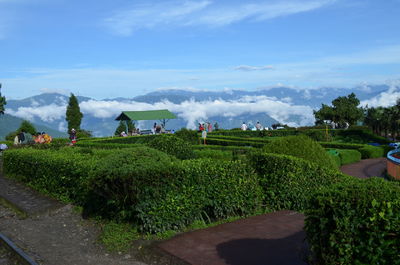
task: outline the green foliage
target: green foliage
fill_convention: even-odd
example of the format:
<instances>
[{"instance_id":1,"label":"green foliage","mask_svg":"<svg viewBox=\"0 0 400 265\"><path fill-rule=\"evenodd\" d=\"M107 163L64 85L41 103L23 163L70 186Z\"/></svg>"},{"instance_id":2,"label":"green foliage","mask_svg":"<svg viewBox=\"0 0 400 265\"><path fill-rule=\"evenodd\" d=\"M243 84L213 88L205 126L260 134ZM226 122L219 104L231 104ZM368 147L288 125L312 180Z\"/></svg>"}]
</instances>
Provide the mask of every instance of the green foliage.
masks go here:
<instances>
[{"instance_id":1,"label":"green foliage","mask_svg":"<svg viewBox=\"0 0 400 265\"><path fill-rule=\"evenodd\" d=\"M335 163L338 168L342 165L340 156L339 155L338 151L334 149L331 149L327 151L327 154L333 159Z\"/></svg>"},{"instance_id":2,"label":"green foliage","mask_svg":"<svg viewBox=\"0 0 400 265\"><path fill-rule=\"evenodd\" d=\"M347 149L340 149L336 151L338 151L341 163L341 165L343 165L355 163L360 161L361 159L361 154L360 152L356 150Z\"/></svg>"},{"instance_id":3,"label":"green foliage","mask_svg":"<svg viewBox=\"0 0 400 265\"><path fill-rule=\"evenodd\" d=\"M306 211L305 229L307 233L307 240L316 259L320 264L338 264L342 265L353 264L400 264L400 254L399 250L400 242L400 186L395 183L376 178L364 180L358 180L354 179L348 183L344 182L319 190L311 197L309 210Z\"/></svg>"},{"instance_id":4,"label":"green foliage","mask_svg":"<svg viewBox=\"0 0 400 265\"><path fill-rule=\"evenodd\" d=\"M390 147L386 146L375 146L360 144L349 144L345 143L329 142L319 142L322 146L326 148L347 149L353 149L358 151L361 153L361 157L362 159L375 158L381 157L387 155L385 154L389 151Z\"/></svg>"},{"instance_id":5,"label":"green foliage","mask_svg":"<svg viewBox=\"0 0 400 265\"><path fill-rule=\"evenodd\" d=\"M81 121L83 117L83 115L80 111L78 100L75 95L72 92L71 95L69 99L69 101L66 112L66 120L68 123L68 131L72 131L71 130L73 127L76 131L80 129Z\"/></svg>"},{"instance_id":6,"label":"green foliage","mask_svg":"<svg viewBox=\"0 0 400 265\"><path fill-rule=\"evenodd\" d=\"M13 176L18 178L23 181L28 183L37 189L64 201L72 201L78 203L82 203L87 192L87 188L85 184L89 173L92 169L96 167L97 163L94 155L81 152L81 149L75 148L65 147L58 150L47 149L43 150L29 148L11 149L4 153L4 171L7 176Z\"/></svg>"},{"instance_id":7,"label":"green foliage","mask_svg":"<svg viewBox=\"0 0 400 265\"><path fill-rule=\"evenodd\" d=\"M175 135L176 136L181 139L186 141L191 144L195 145L199 144L200 139L199 138L197 131L193 130L189 130L185 128L182 128L182 129L176 132Z\"/></svg>"},{"instance_id":8,"label":"green foliage","mask_svg":"<svg viewBox=\"0 0 400 265\"><path fill-rule=\"evenodd\" d=\"M115 136L120 136L123 131L127 132L126 131L126 123L124 121L120 120L119 124L114 133Z\"/></svg>"},{"instance_id":9,"label":"green foliage","mask_svg":"<svg viewBox=\"0 0 400 265\"><path fill-rule=\"evenodd\" d=\"M316 164L306 160L287 155L266 153L261 150L248 153L248 160L257 173L259 181L264 193L264 203L267 208L276 210L287 209L301 211L307 209L310 196L313 192L322 188L327 185L341 181L347 177L335 170L320 166Z\"/></svg>"},{"instance_id":10,"label":"green foliage","mask_svg":"<svg viewBox=\"0 0 400 265\"><path fill-rule=\"evenodd\" d=\"M252 141L244 140L231 140L218 138L214 138L210 137L209 139L207 136L206 143L206 144L211 145L230 146L242 146L253 147L257 147L259 148L264 146L265 142Z\"/></svg>"},{"instance_id":11,"label":"green foliage","mask_svg":"<svg viewBox=\"0 0 400 265\"><path fill-rule=\"evenodd\" d=\"M342 96L337 98L332 101L332 107L323 104L320 110L314 112L316 120L316 124L323 124L323 121L326 120L334 121L336 123L343 124L347 122L351 125L355 124L355 123L363 118L363 112L362 108L357 107L361 103L353 92L347 96Z\"/></svg>"},{"instance_id":12,"label":"green foliage","mask_svg":"<svg viewBox=\"0 0 400 265\"><path fill-rule=\"evenodd\" d=\"M373 134L371 131L363 129L350 129L346 130L337 130L336 136L334 137L334 141L338 141L347 143L351 143L364 144L371 143L388 144L390 141L383 137ZM321 140L324 141L326 140Z\"/></svg>"},{"instance_id":13,"label":"green foliage","mask_svg":"<svg viewBox=\"0 0 400 265\"><path fill-rule=\"evenodd\" d=\"M5 110L5 105L7 104L6 99L4 96L1 96L1 91L0 93L0 115L3 115ZM0 91L1 89L1 82L0 84Z\"/></svg>"},{"instance_id":14,"label":"green foliage","mask_svg":"<svg viewBox=\"0 0 400 265\"><path fill-rule=\"evenodd\" d=\"M107 143L126 144L144 144L148 143L154 139L155 138L160 136L158 135L141 135L139 136L117 137L101 139L89 140L93 142L103 143Z\"/></svg>"},{"instance_id":15,"label":"green foliage","mask_svg":"<svg viewBox=\"0 0 400 265\"><path fill-rule=\"evenodd\" d=\"M226 161L232 160L232 151L213 150L211 149L204 149L202 150L194 150L196 158L207 158L221 160L228 160Z\"/></svg>"},{"instance_id":16,"label":"green foliage","mask_svg":"<svg viewBox=\"0 0 400 265\"><path fill-rule=\"evenodd\" d=\"M107 223L102 226L102 230L99 239L101 243L103 243L108 251L117 252L126 252L132 245L133 241L139 238L139 235L137 231L131 224L125 223L119 223L112 221Z\"/></svg>"},{"instance_id":17,"label":"green foliage","mask_svg":"<svg viewBox=\"0 0 400 265\"><path fill-rule=\"evenodd\" d=\"M180 159L191 159L195 157L193 150L193 149L189 143L177 137L168 135L159 135L156 137L151 141L147 144L148 146L174 156Z\"/></svg>"},{"instance_id":18,"label":"green foliage","mask_svg":"<svg viewBox=\"0 0 400 265\"><path fill-rule=\"evenodd\" d=\"M316 141L329 141L331 140L331 136L329 133L327 134L326 130L307 130L301 133L307 136L313 140Z\"/></svg>"},{"instance_id":19,"label":"green foliage","mask_svg":"<svg viewBox=\"0 0 400 265\"><path fill-rule=\"evenodd\" d=\"M361 153L362 159L373 158L377 158L385 156L384 149L379 147L365 145L365 146L357 150Z\"/></svg>"},{"instance_id":20,"label":"green foliage","mask_svg":"<svg viewBox=\"0 0 400 265\"><path fill-rule=\"evenodd\" d=\"M269 153L284 154L302 158L309 161L317 164L321 166L336 169L337 167L333 159L328 155L323 147L319 144L308 137L304 135L294 136L283 137L266 144L263 148L264 151Z\"/></svg>"},{"instance_id":21,"label":"green foliage","mask_svg":"<svg viewBox=\"0 0 400 265\"><path fill-rule=\"evenodd\" d=\"M26 120L23 120L20 126L16 131L12 132L11 132L6 136L6 140L11 141L13 141L15 137L16 136L21 132L30 133L28 134L35 135L37 131L36 130L32 123Z\"/></svg>"},{"instance_id":22,"label":"green foliage","mask_svg":"<svg viewBox=\"0 0 400 265\"><path fill-rule=\"evenodd\" d=\"M152 232L158 232L172 229L175 230L192 223L196 220L202 220L209 224L213 220L226 218L232 216L252 214L261 206L261 190L257 182L257 179L252 170L242 163L237 161L233 162L214 161L206 159L204 160L188 160L182 162L183 171L179 178L172 179L159 191L149 190L147 195L148 199L143 200L138 204L139 217L143 223L142 226L145 230Z\"/></svg>"}]
</instances>

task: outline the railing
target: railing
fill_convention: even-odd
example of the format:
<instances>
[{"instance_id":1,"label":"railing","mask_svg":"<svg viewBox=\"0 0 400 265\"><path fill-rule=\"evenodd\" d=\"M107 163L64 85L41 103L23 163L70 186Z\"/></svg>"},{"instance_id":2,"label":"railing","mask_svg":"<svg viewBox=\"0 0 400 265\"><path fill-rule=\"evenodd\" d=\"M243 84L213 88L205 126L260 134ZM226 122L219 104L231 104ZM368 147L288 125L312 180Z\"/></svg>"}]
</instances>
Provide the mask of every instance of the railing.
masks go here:
<instances>
[{"instance_id":1,"label":"railing","mask_svg":"<svg viewBox=\"0 0 400 265\"><path fill-rule=\"evenodd\" d=\"M390 151L387 153L387 159L388 159L393 162L400 165L400 159L397 158L392 156L392 154L399 153L400 153L400 150L399 149L395 149Z\"/></svg>"}]
</instances>

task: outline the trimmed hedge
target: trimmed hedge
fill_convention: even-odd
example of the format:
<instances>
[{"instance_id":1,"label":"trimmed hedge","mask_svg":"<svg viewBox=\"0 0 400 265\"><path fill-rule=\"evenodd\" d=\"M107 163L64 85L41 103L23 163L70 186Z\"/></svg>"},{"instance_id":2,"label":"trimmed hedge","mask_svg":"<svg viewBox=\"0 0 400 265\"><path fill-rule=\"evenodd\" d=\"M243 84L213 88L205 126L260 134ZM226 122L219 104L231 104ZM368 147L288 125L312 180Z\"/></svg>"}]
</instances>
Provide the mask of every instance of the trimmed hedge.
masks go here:
<instances>
[{"instance_id":1,"label":"trimmed hedge","mask_svg":"<svg viewBox=\"0 0 400 265\"><path fill-rule=\"evenodd\" d=\"M244 140L232 140L213 138L211 137L206 139L206 144L211 145L233 146L240 146L255 147L259 148L264 146L266 144L263 142L252 141Z\"/></svg>"},{"instance_id":2,"label":"trimmed hedge","mask_svg":"<svg viewBox=\"0 0 400 265\"><path fill-rule=\"evenodd\" d=\"M335 149L330 149L332 150L328 150L327 153L334 161L338 169L342 164L341 161L341 159L337 150Z\"/></svg>"},{"instance_id":3,"label":"trimmed hedge","mask_svg":"<svg viewBox=\"0 0 400 265\"><path fill-rule=\"evenodd\" d=\"M359 152L360 151L348 149L350 150L343 149L340 149L336 151L338 151L341 162L341 165L343 165L355 163L360 161L361 159L361 153Z\"/></svg>"},{"instance_id":4,"label":"trimmed hedge","mask_svg":"<svg viewBox=\"0 0 400 265\"><path fill-rule=\"evenodd\" d=\"M308 137L304 135L297 136L293 136L283 137L275 140L265 145L263 148L264 151L270 153L283 154L290 155L304 159L322 166L334 169L338 168L337 167L335 161L329 156L324 148L318 143L312 140Z\"/></svg>"},{"instance_id":5,"label":"trimmed hedge","mask_svg":"<svg viewBox=\"0 0 400 265\"><path fill-rule=\"evenodd\" d=\"M320 166L307 160L286 155L266 153L260 150L249 152L248 157L249 162L258 174L260 184L264 192L264 202L267 208L277 210L288 209L301 211L308 208L308 203L310 196L313 192L333 183L349 178L336 170Z\"/></svg>"},{"instance_id":6,"label":"trimmed hedge","mask_svg":"<svg viewBox=\"0 0 400 265\"><path fill-rule=\"evenodd\" d=\"M59 150L42 150L30 148L7 150L4 154L4 168L7 175L31 184L36 189L47 193L59 199L84 206L84 215L99 215L121 221L130 221L139 225L139 229L146 232L154 233L183 227L199 219L208 222L232 216L252 214L260 209L262 201L262 191L258 183L257 177L252 169L241 161L221 161L206 159L181 161L160 151L147 147L141 147L110 150L105 150L74 147L66 147Z\"/></svg>"},{"instance_id":7,"label":"trimmed hedge","mask_svg":"<svg viewBox=\"0 0 400 265\"><path fill-rule=\"evenodd\" d=\"M207 223L232 216L252 214L261 207L262 195L257 179L252 170L240 162L229 162L207 160L199 160L183 161L183 177L175 179L177 182L169 183L172 187L168 189L162 188L166 192L162 194L149 190L148 197L143 202L138 205L139 217L143 227L146 231L155 232L178 228L194 222L196 220L203 220Z\"/></svg>"},{"instance_id":8,"label":"trimmed hedge","mask_svg":"<svg viewBox=\"0 0 400 265\"><path fill-rule=\"evenodd\" d=\"M329 142L319 142L322 146L326 148L345 149L354 149L360 152L361 153L361 157L362 159L375 158L382 157L386 155L387 151L391 149L390 147L386 146L381 147L362 144L349 144L345 143Z\"/></svg>"},{"instance_id":9,"label":"trimmed hedge","mask_svg":"<svg viewBox=\"0 0 400 265\"><path fill-rule=\"evenodd\" d=\"M4 152L4 161L3 165L4 173L10 177L15 177L24 182L28 183L38 190L44 192L62 200L72 201L77 203L82 204L87 193L86 181L91 171L97 166L99 157L106 156L108 153L85 149L63 147L59 150L54 150L48 149L44 150L29 148L10 149Z\"/></svg>"},{"instance_id":10,"label":"trimmed hedge","mask_svg":"<svg viewBox=\"0 0 400 265\"><path fill-rule=\"evenodd\" d=\"M187 142L175 136L165 135L157 135L159 136L155 138L145 145L147 145L153 148L174 156L180 159L191 159L195 157L192 146Z\"/></svg>"},{"instance_id":11,"label":"trimmed hedge","mask_svg":"<svg viewBox=\"0 0 400 265\"><path fill-rule=\"evenodd\" d=\"M182 130L177 131L174 135L179 138L188 142L194 145L199 144L200 138L196 130L189 130L185 128L180 129Z\"/></svg>"},{"instance_id":12,"label":"trimmed hedge","mask_svg":"<svg viewBox=\"0 0 400 265\"><path fill-rule=\"evenodd\" d=\"M307 240L318 264L400 264L400 186L377 178L362 180L353 179L350 183L340 183L319 190L311 197L309 210L306 211L305 229L307 233Z\"/></svg>"},{"instance_id":13,"label":"trimmed hedge","mask_svg":"<svg viewBox=\"0 0 400 265\"><path fill-rule=\"evenodd\" d=\"M209 149L205 149L201 150L194 150L194 151L196 158L206 158L222 160L232 160L233 156L232 155L232 151L213 150Z\"/></svg>"}]
</instances>

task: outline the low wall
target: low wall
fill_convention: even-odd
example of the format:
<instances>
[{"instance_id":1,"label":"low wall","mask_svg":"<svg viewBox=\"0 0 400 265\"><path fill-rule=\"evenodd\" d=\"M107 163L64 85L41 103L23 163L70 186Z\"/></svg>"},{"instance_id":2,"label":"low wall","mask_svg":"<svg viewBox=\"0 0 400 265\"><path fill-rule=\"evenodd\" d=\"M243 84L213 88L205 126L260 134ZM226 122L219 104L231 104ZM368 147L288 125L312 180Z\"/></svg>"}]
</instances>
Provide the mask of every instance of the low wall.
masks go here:
<instances>
[{"instance_id":1,"label":"low wall","mask_svg":"<svg viewBox=\"0 0 400 265\"><path fill-rule=\"evenodd\" d=\"M396 153L400 153L400 150L396 149L395 150L389 151L387 155L387 170L388 174L398 180L400 180L400 159L393 157L392 154Z\"/></svg>"}]
</instances>

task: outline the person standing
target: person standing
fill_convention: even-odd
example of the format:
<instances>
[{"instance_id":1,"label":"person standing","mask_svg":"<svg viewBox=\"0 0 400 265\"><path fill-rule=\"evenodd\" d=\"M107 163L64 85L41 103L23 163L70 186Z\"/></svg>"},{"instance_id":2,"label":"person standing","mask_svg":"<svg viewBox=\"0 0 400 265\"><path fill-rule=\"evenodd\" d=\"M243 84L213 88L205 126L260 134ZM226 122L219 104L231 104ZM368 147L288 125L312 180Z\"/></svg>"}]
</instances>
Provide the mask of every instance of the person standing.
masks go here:
<instances>
[{"instance_id":1,"label":"person standing","mask_svg":"<svg viewBox=\"0 0 400 265\"><path fill-rule=\"evenodd\" d=\"M241 130L246 131L248 127L247 126L245 122L244 121L241 127Z\"/></svg>"},{"instance_id":2,"label":"person standing","mask_svg":"<svg viewBox=\"0 0 400 265\"><path fill-rule=\"evenodd\" d=\"M257 130L261 130L262 128L262 126L259 121L257 121L256 126L255 126Z\"/></svg>"},{"instance_id":3,"label":"person standing","mask_svg":"<svg viewBox=\"0 0 400 265\"><path fill-rule=\"evenodd\" d=\"M70 132L70 136L69 138L71 141L71 145L75 145L77 140L76 133L76 131L73 127Z\"/></svg>"},{"instance_id":4,"label":"person standing","mask_svg":"<svg viewBox=\"0 0 400 265\"><path fill-rule=\"evenodd\" d=\"M219 130L219 126L217 122L215 122L214 127L215 131L218 131Z\"/></svg>"},{"instance_id":5,"label":"person standing","mask_svg":"<svg viewBox=\"0 0 400 265\"><path fill-rule=\"evenodd\" d=\"M212 132L212 125L209 121L208 124L208 132Z\"/></svg>"}]
</instances>

